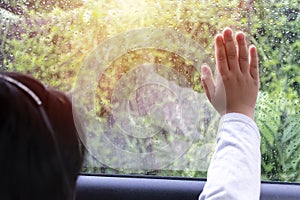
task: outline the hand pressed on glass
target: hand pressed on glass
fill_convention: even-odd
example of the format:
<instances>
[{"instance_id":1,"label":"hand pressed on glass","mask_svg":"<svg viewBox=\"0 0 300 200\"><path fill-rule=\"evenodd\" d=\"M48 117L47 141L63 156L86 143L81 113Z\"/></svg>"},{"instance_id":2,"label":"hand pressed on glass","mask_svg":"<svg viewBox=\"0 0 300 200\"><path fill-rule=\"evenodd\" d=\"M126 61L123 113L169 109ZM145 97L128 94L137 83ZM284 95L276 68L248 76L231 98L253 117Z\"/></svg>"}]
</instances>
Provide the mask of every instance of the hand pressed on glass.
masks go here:
<instances>
[{"instance_id":1,"label":"hand pressed on glass","mask_svg":"<svg viewBox=\"0 0 300 200\"><path fill-rule=\"evenodd\" d=\"M235 37L236 45L233 38L231 29L226 28L222 34L218 34L215 39L217 72L217 83L215 84L210 66L203 65L201 69L202 73L201 79L204 86L205 92L208 98L217 111L223 116L219 126L216 149L209 166L207 174L207 182L198 200L229 199L241 199L258 200L260 195L260 173L261 169L260 138L258 127L253 120L256 101L259 87L258 64L258 60L256 48L252 46L248 49L245 40L244 33L238 32Z\"/></svg>"},{"instance_id":2,"label":"hand pressed on glass","mask_svg":"<svg viewBox=\"0 0 300 200\"><path fill-rule=\"evenodd\" d=\"M236 45L233 38L233 33L230 28L226 28L222 34L218 34L215 38L215 51L217 70L217 83L215 84L210 67L204 64L201 68L202 75L201 79L207 96L214 107L221 115L234 112L244 114L254 119L254 110L256 102L259 86L258 61L257 51L255 46L250 46L248 50L244 35L241 31L236 34Z\"/></svg>"}]
</instances>

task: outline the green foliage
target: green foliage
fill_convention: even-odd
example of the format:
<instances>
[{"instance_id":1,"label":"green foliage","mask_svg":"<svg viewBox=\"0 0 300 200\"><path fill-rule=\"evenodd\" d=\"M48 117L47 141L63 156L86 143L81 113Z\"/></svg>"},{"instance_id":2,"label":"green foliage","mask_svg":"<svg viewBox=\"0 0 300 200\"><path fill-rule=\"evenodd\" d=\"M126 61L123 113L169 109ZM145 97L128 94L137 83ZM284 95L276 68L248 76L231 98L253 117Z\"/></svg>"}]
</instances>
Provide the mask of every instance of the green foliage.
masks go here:
<instances>
[{"instance_id":1,"label":"green foliage","mask_svg":"<svg viewBox=\"0 0 300 200\"><path fill-rule=\"evenodd\" d=\"M0 7L9 11L17 15L25 15L32 11L35 12L41 12L41 13L45 12L49 12L53 10L55 8L60 8L65 10L72 9L73 9L82 5L82 4L81 0L2 0L0 3Z\"/></svg>"},{"instance_id":2,"label":"green foliage","mask_svg":"<svg viewBox=\"0 0 300 200\"><path fill-rule=\"evenodd\" d=\"M256 120L261 132L262 140L261 146L262 154L262 176L264 180L287 181L299 181L299 167L295 167L297 160L297 150L300 146L296 141L297 137L296 131L299 137L299 126L295 126L296 121L300 121L299 111L300 109L299 101L300 89L300 70L299 25L299 1L292 1L282 0L280 1L255 1L252 16L252 26L251 30L252 36L251 40L258 48L260 59L260 68L261 90L265 92L260 99L258 106Z\"/></svg>"},{"instance_id":3,"label":"green foliage","mask_svg":"<svg viewBox=\"0 0 300 200\"><path fill-rule=\"evenodd\" d=\"M101 42L117 34L138 28L149 27L169 27L193 39L204 47L211 59L214 54L214 35L227 26L237 30L247 31L252 43L257 46L260 58L261 91L256 112L256 121L261 132L262 170L263 180L289 181L299 181L300 173L299 165L300 145L299 139L300 105L300 81L299 0L256 0L250 6L249 1L201 1L197 0L179 1L113 1L109 0L99 1L67 1L63 0L45 1L37 1L33 0L23 1L16 0L0 2L0 8L12 12L8 14L0 11L1 36L0 63L1 69L19 71L33 75L46 84L69 93L73 92L76 77L84 60ZM159 51L146 50L131 52L115 60L99 82L95 110L101 118L109 115L110 98L114 87L122 75L130 70L134 66L147 61L169 66L178 72L185 74L195 91L203 91L199 81L199 75L191 66L176 55ZM85 167L84 171L121 173L105 166L101 167L93 158L88 158L90 165ZM202 176L203 172L194 172L188 168L183 171L157 171L160 175L197 176ZM186 165L189 166L197 153L197 147L203 144L197 144L187 155Z\"/></svg>"},{"instance_id":4,"label":"green foliage","mask_svg":"<svg viewBox=\"0 0 300 200\"><path fill-rule=\"evenodd\" d=\"M260 93L259 96L257 105L256 110L256 117L255 121L256 121L260 131L261 135L261 143L262 165L262 170L263 178L266 179L266 177L270 178L271 176L274 181L274 176L277 176L278 172L278 165L277 163L278 159L277 144L278 133L280 126L280 112L278 109L278 102L271 101L271 99L267 93Z\"/></svg>"},{"instance_id":5,"label":"green foliage","mask_svg":"<svg viewBox=\"0 0 300 200\"><path fill-rule=\"evenodd\" d=\"M277 91L278 85L280 85L284 92L292 92L288 89L296 90L300 95L299 81L300 73L300 49L299 32L300 28L299 17L299 2L283 0L281 1L256 1L253 17L253 25L251 31L253 36L252 41L259 47L260 61L261 64L260 69L262 85L261 89L265 91Z\"/></svg>"},{"instance_id":6,"label":"green foliage","mask_svg":"<svg viewBox=\"0 0 300 200\"><path fill-rule=\"evenodd\" d=\"M300 118L299 116L300 106L288 99L285 93L280 92L276 94L260 93L256 109L256 121L261 133L261 142L262 164L262 180L285 181L299 181L299 166L295 164L298 162L297 157L300 146L298 139L299 137L299 124ZM293 106L293 109L289 109Z\"/></svg>"},{"instance_id":7,"label":"green foliage","mask_svg":"<svg viewBox=\"0 0 300 200\"><path fill-rule=\"evenodd\" d=\"M299 174L300 168L300 137L299 133L300 125L299 114L297 115L288 116L284 125L284 128L280 142L281 142L282 164L283 173L282 174L282 179L285 180L295 182L300 182L300 172Z\"/></svg>"}]
</instances>

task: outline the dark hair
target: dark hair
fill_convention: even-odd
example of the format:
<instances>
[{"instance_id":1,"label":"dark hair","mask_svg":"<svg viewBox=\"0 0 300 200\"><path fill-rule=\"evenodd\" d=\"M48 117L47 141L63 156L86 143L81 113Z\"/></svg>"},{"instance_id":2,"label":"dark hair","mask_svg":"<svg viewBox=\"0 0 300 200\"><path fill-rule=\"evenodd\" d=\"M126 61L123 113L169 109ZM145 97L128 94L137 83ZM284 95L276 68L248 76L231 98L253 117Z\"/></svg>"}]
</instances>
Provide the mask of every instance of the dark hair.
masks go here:
<instances>
[{"instance_id":1,"label":"dark hair","mask_svg":"<svg viewBox=\"0 0 300 200\"><path fill-rule=\"evenodd\" d=\"M55 90L45 88L40 82L29 76L18 73L8 73L0 72L0 100L0 171L1 175L0 182L0 199L49 199L53 200L66 199L72 199L75 191L77 176L83 161L84 151L78 137L73 118L71 102L64 94ZM43 102L41 110L30 94L19 86L3 78L8 77L26 87L36 95Z\"/></svg>"}]
</instances>

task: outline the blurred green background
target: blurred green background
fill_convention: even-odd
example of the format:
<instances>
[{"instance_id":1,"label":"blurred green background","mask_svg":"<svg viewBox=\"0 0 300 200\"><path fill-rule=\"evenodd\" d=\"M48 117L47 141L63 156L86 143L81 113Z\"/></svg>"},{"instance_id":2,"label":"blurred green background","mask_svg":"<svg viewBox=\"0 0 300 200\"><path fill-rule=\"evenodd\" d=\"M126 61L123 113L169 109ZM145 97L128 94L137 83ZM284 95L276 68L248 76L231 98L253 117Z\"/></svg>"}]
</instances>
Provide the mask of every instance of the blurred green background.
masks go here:
<instances>
[{"instance_id":1,"label":"blurred green background","mask_svg":"<svg viewBox=\"0 0 300 200\"><path fill-rule=\"evenodd\" d=\"M31 74L47 85L62 90L71 96L77 75L85 59L101 42L118 34L137 28L150 27L171 28L198 42L206 51L212 60L214 55L214 36L226 27L230 27L235 31L244 31L247 35L249 44L257 45L260 59L260 71L261 85L256 114L256 121L261 132L262 170L262 180L300 182L300 54L300 44L299 35L300 25L299 14L300 2L296 0L236 0L232 1L222 0L203 1L195 0L177 1L143 0L139 1L129 0L105 0L101 1L91 0L5 0L0 2L0 23L1 27L0 70L18 71ZM136 51L124 56L115 61L99 84L96 102L98 102L97 111L100 117L109 117L106 108L109 104L110 95L118 79L134 65L143 61L145 52ZM183 73L182 69L186 70L186 78L192 81L193 89L197 91L203 91L198 78L199 74L193 72L188 63L172 54L153 50L148 58L151 62L170 65L176 70ZM188 169L179 171L167 170L160 170L148 173L157 175L172 176L205 177L206 173ZM82 171L88 172L117 173L125 173L102 166L96 162L89 161Z\"/></svg>"}]
</instances>

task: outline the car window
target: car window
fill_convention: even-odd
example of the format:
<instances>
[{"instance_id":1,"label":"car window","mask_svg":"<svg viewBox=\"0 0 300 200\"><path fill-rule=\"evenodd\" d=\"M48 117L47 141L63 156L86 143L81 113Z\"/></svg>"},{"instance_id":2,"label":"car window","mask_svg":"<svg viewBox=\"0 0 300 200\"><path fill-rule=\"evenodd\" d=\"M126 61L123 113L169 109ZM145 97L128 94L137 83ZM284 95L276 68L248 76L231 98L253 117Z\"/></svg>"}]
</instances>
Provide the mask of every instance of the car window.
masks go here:
<instances>
[{"instance_id":1,"label":"car window","mask_svg":"<svg viewBox=\"0 0 300 200\"><path fill-rule=\"evenodd\" d=\"M88 153L82 173L133 174L190 177L206 177L206 173L214 148L220 116L212 107L204 94L200 79L200 65L207 62L214 70L214 36L227 26L236 31L242 30L247 34L248 42L257 46L260 60L259 64L261 84L255 118L261 134L262 170L262 180L293 182L300 182L300 79L299 0L216 1L198 0L174 1L155 0L135 1L108 0L102 1L91 0L51 1L17 0L11 1L0 1L0 19L1 33L0 64L1 70L18 71L33 75L47 85L65 91L72 99L76 124Z\"/></svg>"}]
</instances>

